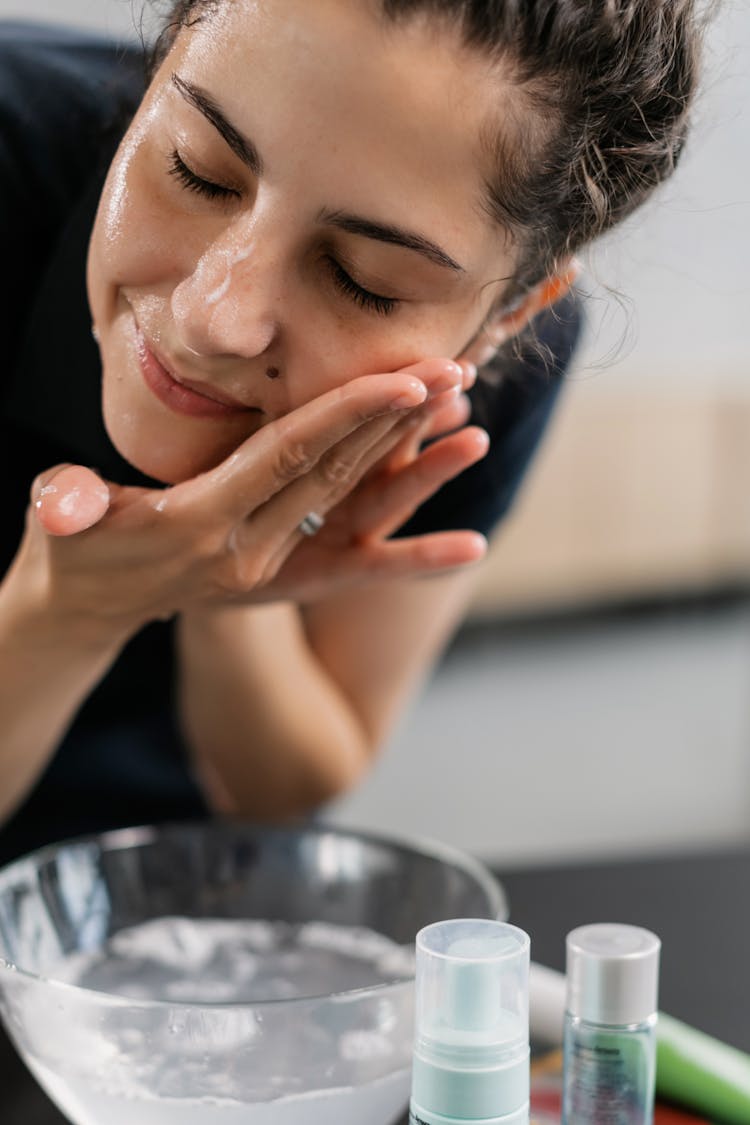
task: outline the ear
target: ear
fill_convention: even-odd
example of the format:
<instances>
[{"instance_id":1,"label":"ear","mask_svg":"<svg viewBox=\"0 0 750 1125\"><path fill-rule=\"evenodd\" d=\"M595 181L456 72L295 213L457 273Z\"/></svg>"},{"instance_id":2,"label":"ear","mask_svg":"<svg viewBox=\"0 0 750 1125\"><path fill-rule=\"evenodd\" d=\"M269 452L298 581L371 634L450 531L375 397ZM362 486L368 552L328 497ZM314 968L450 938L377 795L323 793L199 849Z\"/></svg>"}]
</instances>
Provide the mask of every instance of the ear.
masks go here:
<instances>
[{"instance_id":1,"label":"ear","mask_svg":"<svg viewBox=\"0 0 750 1125\"><path fill-rule=\"evenodd\" d=\"M559 272L544 279L509 308L501 309L484 325L457 360L471 362L480 368L492 360L501 346L520 333L533 318L544 309L551 306L565 296L581 273L581 263L572 257Z\"/></svg>"}]
</instances>

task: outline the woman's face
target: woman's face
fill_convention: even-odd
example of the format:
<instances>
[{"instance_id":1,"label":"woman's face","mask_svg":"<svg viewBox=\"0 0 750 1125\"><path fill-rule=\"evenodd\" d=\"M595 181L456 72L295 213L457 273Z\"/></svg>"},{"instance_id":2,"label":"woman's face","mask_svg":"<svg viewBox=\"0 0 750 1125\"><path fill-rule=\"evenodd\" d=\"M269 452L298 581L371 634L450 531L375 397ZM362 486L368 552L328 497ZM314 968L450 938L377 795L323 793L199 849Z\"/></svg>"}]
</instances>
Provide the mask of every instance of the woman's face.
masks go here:
<instances>
[{"instance_id":1,"label":"woman's face","mask_svg":"<svg viewBox=\"0 0 750 1125\"><path fill-rule=\"evenodd\" d=\"M378 3L367 0L233 0L181 34L148 91L109 171L92 236L88 273L89 300L102 354L104 415L111 439L128 461L155 478L172 483L214 466L264 423L359 375L396 369L427 356L456 356L477 330L513 268L512 249L483 209L490 161L480 139L496 127L504 90L501 75L479 54L463 49L455 32L418 20L400 27L381 20Z\"/></svg>"}]
</instances>

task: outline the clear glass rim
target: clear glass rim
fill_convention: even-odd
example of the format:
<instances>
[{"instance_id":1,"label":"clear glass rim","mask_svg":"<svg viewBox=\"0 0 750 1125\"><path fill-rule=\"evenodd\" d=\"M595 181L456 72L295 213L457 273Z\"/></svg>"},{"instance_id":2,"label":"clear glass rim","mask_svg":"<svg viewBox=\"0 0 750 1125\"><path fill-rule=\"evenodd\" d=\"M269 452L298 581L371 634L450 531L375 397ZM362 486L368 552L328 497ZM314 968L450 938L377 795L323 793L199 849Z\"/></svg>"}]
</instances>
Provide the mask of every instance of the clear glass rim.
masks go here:
<instances>
[{"instance_id":1,"label":"clear glass rim","mask_svg":"<svg viewBox=\"0 0 750 1125\"><path fill-rule=\"evenodd\" d=\"M479 859L461 850L426 837L388 836L372 832L318 823L295 828L251 825L229 818L221 820L194 820L165 822L157 825L144 825L82 835L42 847L15 859L0 869L0 893L11 880L15 870L31 863L38 865L51 860L65 848L95 844L105 853L156 843L161 835L180 830L195 829L220 832L224 828L246 830L248 836L272 835L293 837L330 835L434 860L461 870L475 881L483 892L495 919L506 920L508 911L506 896L500 883ZM64 994L85 996L105 1006L142 1010L196 1012L250 1012L260 1009L268 1011L318 1005L323 1001L342 1003L362 1000L413 986L414 975L399 976L380 984L310 996L255 1001L206 1003L183 1001L133 999L59 980L15 965L0 955L0 989L7 974L49 987Z\"/></svg>"}]
</instances>

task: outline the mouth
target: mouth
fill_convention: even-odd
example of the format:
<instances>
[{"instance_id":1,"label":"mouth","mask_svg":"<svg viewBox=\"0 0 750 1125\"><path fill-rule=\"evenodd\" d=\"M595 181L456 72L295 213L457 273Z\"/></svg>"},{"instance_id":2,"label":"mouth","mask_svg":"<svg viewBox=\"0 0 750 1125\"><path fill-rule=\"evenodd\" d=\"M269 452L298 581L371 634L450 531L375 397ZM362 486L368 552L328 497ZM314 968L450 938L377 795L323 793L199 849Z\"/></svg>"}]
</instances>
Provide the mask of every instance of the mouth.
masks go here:
<instances>
[{"instance_id":1,"label":"mouth","mask_svg":"<svg viewBox=\"0 0 750 1125\"><path fill-rule=\"evenodd\" d=\"M135 328L136 351L144 381L153 394L165 405L176 413L197 417L224 418L252 413L263 413L259 408L245 405L212 387L178 376L146 340L137 322Z\"/></svg>"}]
</instances>

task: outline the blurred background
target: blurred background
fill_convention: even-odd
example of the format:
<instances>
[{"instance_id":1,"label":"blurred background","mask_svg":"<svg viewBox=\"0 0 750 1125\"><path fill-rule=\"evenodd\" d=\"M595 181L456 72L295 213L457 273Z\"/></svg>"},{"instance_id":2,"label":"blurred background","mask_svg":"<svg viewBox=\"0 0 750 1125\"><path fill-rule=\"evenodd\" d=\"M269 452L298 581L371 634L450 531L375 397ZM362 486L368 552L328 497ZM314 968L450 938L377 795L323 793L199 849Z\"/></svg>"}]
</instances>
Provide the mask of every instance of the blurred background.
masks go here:
<instances>
[{"instance_id":1,"label":"blurred background","mask_svg":"<svg viewBox=\"0 0 750 1125\"><path fill-rule=\"evenodd\" d=\"M708 37L704 82L689 146L675 178L647 208L589 255L581 288L588 294L589 324L564 400L514 513L493 544L471 615L365 784L327 814L342 824L439 838L507 866L716 847L750 839L750 157L750 8L737 2L720 6ZM0 0L0 17L62 21L132 38L141 22L141 0Z\"/></svg>"}]
</instances>

